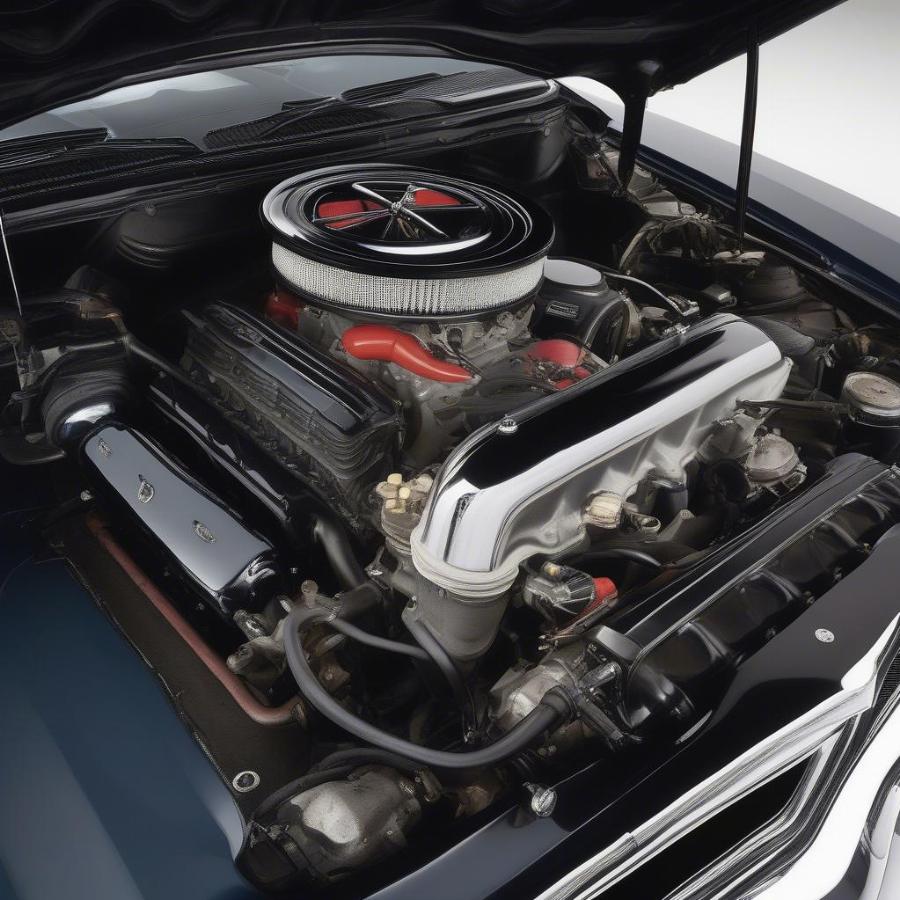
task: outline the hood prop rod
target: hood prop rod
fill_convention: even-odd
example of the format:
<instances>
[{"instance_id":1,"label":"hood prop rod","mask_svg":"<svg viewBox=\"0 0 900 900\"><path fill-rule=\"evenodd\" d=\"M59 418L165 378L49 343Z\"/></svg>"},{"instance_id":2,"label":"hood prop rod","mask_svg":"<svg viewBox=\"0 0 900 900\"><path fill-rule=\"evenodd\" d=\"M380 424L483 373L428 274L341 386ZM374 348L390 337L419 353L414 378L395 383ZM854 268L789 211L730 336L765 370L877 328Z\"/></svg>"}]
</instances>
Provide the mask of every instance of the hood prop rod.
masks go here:
<instances>
[{"instance_id":1,"label":"hood prop rod","mask_svg":"<svg viewBox=\"0 0 900 900\"><path fill-rule=\"evenodd\" d=\"M759 58L759 41L756 26L752 25L747 32L746 77L739 161L737 175L735 205L735 227L739 252L743 250L746 214L748 202L757 106Z\"/></svg>"},{"instance_id":2,"label":"hood prop rod","mask_svg":"<svg viewBox=\"0 0 900 900\"><path fill-rule=\"evenodd\" d=\"M634 171L637 153L639 148L647 99L646 94L634 94L625 98L623 124L619 150L618 169L617 173L622 192L627 192Z\"/></svg>"},{"instance_id":3,"label":"hood prop rod","mask_svg":"<svg viewBox=\"0 0 900 900\"><path fill-rule=\"evenodd\" d=\"M622 191L626 193L633 175L641 138L647 100L651 93L654 79L662 66L655 60L642 60L635 68L630 90L621 94L624 105L624 115L620 142L617 174Z\"/></svg>"}]
</instances>

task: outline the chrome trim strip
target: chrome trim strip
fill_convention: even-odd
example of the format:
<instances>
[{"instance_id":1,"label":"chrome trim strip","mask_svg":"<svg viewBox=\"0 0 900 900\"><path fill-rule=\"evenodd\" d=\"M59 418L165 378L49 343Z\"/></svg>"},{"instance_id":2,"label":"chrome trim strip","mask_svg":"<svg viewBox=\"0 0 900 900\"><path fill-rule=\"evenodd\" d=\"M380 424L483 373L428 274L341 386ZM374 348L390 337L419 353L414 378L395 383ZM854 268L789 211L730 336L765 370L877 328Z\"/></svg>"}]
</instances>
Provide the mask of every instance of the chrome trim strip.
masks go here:
<instances>
[{"instance_id":1,"label":"chrome trim strip","mask_svg":"<svg viewBox=\"0 0 900 900\"><path fill-rule=\"evenodd\" d=\"M865 837L867 821L886 779L900 758L900 706L894 706L864 750L832 803L821 827L807 850L775 881L753 896L758 900L819 900L838 885L849 867L861 839ZM889 848L890 835L897 820L894 814L893 824L877 829L868 836L869 849L883 856ZM892 807L899 802L896 793L888 797L887 805ZM879 897L879 890L861 894L873 898ZM876 823L884 818L883 806Z\"/></svg>"},{"instance_id":2,"label":"chrome trim strip","mask_svg":"<svg viewBox=\"0 0 900 900\"><path fill-rule=\"evenodd\" d=\"M843 733L830 737L809 760L808 768L801 782L787 806L779 815L766 824L734 850L720 857L699 874L667 896L664 900L692 900L722 898L731 892L731 885L713 894L709 893L707 885L715 881L734 868L741 858L753 853L756 849L776 841L793 829L820 785L820 780L827 770L830 761L837 748L843 744ZM755 872L765 867L774 854L768 854L740 876L742 881L749 880Z\"/></svg>"}]
</instances>

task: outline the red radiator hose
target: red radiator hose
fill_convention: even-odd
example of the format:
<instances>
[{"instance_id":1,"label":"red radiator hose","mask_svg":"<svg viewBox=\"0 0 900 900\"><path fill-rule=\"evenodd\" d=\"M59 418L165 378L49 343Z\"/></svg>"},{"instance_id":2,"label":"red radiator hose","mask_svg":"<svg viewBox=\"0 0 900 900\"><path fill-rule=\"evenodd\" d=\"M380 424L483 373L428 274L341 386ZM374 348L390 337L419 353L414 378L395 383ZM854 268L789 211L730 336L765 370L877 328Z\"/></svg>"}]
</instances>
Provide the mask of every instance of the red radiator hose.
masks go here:
<instances>
[{"instance_id":1,"label":"red radiator hose","mask_svg":"<svg viewBox=\"0 0 900 900\"><path fill-rule=\"evenodd\" d=\"M471 380L472 376L466 369L455 364L437 359L412 335L391 327L378 325L358 325L346 330L341 339L346 352L358 359L392 362L415 374L433 381L448 383L457 383Z\"/></svg>"}]
</instances>

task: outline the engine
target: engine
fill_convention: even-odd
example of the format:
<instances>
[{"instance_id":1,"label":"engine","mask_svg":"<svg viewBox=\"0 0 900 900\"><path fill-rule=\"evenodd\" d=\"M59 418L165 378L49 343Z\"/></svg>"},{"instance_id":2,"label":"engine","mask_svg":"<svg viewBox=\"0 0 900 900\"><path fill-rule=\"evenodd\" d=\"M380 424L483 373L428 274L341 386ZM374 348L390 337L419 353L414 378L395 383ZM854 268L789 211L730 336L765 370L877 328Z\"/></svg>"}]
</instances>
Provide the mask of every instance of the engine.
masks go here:
<instances>
[{"instance_id":1,"label":"engine","mask_svg":"<svg viewBox=\"0 0 900 900\"><path fill-rule=\"evenodd\" d=\"M14 417L33 428L28 454L77 460L97 501L141 561L173 575L171 588L208 642L200 657L259 721L302 722L316 763L253 810L245 870L262 874L273 857L326 885L405 846L422 822L462 819L524 789L530 816L549 815L555 801L548 783L585 759L679 737L700 721L737 665L855 565L900 516L890 468L900 446L900 385L892 377L898 343L893 332L852 327L845 314L797 290L789 316L757 313L741 296L786 290L785 264L734 246L702 215L648 221L628 242L619 268L553 253L562 240L548 211L533 199L438 172L399 165L371 164L320 168L279 183L262 200L261 219L271 253L267 288L253 295L235 291L179 309L168 353L137 337L108 298L72 289L29 335L17 319L4 323L20 359ZM753 606L735 584L753 583Z\"/></svg>"},{"instance_id":2,"label":"engine","mask_svg":"<svg viewBox=\"0 0 900 900\"><path fill-rule=\"evenodd\" d=\"M310 342L387 391L403 408L405 462L423 468L438 462L458 437L539 396L556 392L602 368L607 363L582 345L567 339L535 340L528 327L534 311L533 297L543 276L555 229L546 211L522 198L426 172L380 165L317 171L279 185L264 199L263 216L273 236L272 261L282 289L269 300L268 313ZM595 287L603 282L599 272L587 272Z\"/></svg>"}]
</instances>

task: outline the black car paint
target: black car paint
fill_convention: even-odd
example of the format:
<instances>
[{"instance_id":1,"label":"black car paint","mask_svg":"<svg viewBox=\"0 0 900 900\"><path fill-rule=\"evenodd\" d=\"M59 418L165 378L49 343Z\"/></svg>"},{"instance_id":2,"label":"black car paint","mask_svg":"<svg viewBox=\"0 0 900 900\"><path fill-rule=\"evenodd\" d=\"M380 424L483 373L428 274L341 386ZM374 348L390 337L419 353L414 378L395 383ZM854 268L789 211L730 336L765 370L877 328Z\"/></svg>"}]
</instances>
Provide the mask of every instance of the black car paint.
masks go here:
<instances>
[{"instance_id":1,"label":"black car paint","mask_svg":"<svg viewBox=\"0 0 900 900\"><path fill-rule=\"evenodd\" d=\"M122 2L95 0L86 4L34 4L0 10L0 81L5 88L0 107L0 125L140 76L143 81L162 70L181 75L214 58L230 61L272 51L287 48L296 56L308 49L364 41L406 44L416 53L421 47L440 48L460 57L508 65L541 75L589 74L611 85L623 95L644 95L686 80L738 54L745 47L748 27L764 42L835 4L838 0L692 0L645 0L637 10L631 1L605 5L601 14L583 0L559 0L545 5L538 0L498 0L465 5L445 0L401 0L382 8L357 0L328 5L283 3L278 0L261 0L249 6L239 0L219 0L199 6L186 0Z\"/></svg>"}]
</instances>

